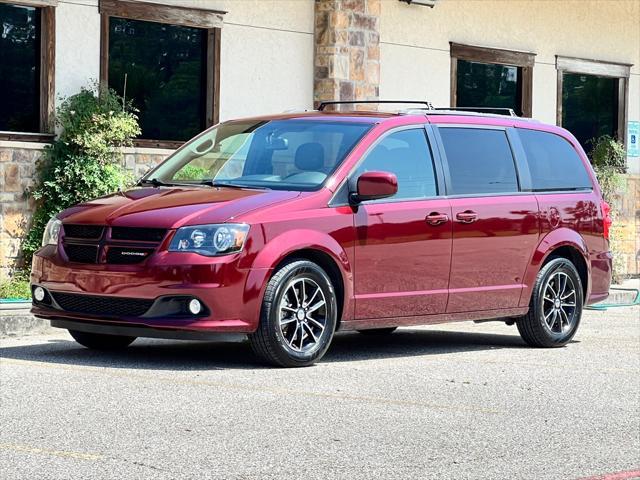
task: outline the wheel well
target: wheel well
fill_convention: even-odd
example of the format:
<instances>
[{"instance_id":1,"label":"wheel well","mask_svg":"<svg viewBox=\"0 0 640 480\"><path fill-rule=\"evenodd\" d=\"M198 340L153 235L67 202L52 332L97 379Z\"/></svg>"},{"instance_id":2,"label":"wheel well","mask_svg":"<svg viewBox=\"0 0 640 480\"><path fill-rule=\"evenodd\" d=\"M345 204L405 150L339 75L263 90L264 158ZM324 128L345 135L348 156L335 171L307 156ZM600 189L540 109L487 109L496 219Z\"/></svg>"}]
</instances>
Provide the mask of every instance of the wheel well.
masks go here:
<instances>
[{"instance_id":1,"label":"wheel well","mask_svg":"<svg viewBox=\"0 0 640 480\"><path fill-rule=\"evenodd\" d=\"M340 269L331 256L321 251L313 249L303 249L292 252L282 259L273 271L275 272L285 263L294 258L308 260L313 262L320 266L328 275L336 291L337 307L337 321L336 330L340 327L344 304L344 283Z\"/></svg>"},{"instance_id":2,"label":"wheel well","mask_svg":"<svg viewBox=\"0 0 640 480\"><path fill-rule=\"evenodd\" d=\"M564 258L572 262L579 274L583 289L584 300L586 303L586 298L588 287L588 281L589 281L587 265L583 256L576 248L569 246L562 246L552 251L548 256L544 263L545 264L555 258Z\"/></svg>"}]
</instances>

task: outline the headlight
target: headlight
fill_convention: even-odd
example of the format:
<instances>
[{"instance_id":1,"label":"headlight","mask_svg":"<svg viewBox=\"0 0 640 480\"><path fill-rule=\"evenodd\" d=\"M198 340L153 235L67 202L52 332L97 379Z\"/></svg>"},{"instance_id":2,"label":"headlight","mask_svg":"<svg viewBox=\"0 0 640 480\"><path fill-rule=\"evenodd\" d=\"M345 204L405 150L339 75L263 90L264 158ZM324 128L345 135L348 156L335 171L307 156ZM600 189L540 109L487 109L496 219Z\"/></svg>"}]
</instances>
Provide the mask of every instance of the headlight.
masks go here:
<instances>
[{"instance_id":1,"label":"headlight","mask_svg":"<svg viewBox=\"0 0 640 480\"><path fill-rule=\"evenodd\" d=\"M42 242L42 246L51 245L57 245L58 241L59 233L62 225L61 221L54 217L47 224L43 236Z\"/></svg>"},{"instance_id":2,"label":"headlight","mask_svg":"<svg viewBox=\"0 0 640 480\"><path fill-rule=\"evenodd\" d=\"M204 225L183 227L178 229L171 242L169 247L169 251L180 252L191 252L209 256L213 256L231 254L241 251L244 245L249 229L249 225L243 224L215 224L213 225Z\"/></svg>"}]
</instances>

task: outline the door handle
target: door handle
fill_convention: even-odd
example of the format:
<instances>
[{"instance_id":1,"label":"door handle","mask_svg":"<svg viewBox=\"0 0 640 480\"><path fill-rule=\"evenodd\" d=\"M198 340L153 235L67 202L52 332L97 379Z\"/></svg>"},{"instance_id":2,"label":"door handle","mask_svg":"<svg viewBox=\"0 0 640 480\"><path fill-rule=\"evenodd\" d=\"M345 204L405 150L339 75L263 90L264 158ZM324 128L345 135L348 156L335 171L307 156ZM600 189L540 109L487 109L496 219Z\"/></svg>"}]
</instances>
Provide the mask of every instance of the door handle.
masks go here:
<instances>
[{"instance_id":1,"label":"door handle","mask_svg":"<svg viewBox=\"0 0 640 480\"><path fill-rule=\"evenodd\" d=\"M427 223L433 226L436 226L444 223L448 221L449 219L448 215L437 212L431 212L425 219Z\"/></svg>"},{"instance_id":2,"label":"door handle","mask_svg":"<svg viewBox=\"0 0 640 480\"><path fill-rule=\"evenodd\" d=\"M456 218L459 222L464 223L471 223L477 220L478 219L478 215L477 213L470 210L465 211L457 213Z\"/></svg>"}]
</instances>

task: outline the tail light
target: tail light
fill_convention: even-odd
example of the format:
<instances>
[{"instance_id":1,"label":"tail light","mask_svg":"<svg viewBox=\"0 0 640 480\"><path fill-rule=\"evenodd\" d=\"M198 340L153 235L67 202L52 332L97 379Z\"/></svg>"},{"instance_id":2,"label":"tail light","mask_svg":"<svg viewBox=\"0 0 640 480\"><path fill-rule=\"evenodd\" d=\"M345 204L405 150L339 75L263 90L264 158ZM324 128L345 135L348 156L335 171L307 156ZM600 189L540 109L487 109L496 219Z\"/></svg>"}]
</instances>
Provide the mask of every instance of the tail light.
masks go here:
<instances>
[{"instance_id":1,"label":"tail light","mask_svg":"<svg viewBox=\"0 0 640 480\"><path fill-rule=\"evenodd\" d=\"M612 226L613 221L610 215L611 209L610 205L606 201L602 201L601 207L602 205L603 223L603 234L605 239L609 240L610 227Z\"/></svg>"}]
</instances>

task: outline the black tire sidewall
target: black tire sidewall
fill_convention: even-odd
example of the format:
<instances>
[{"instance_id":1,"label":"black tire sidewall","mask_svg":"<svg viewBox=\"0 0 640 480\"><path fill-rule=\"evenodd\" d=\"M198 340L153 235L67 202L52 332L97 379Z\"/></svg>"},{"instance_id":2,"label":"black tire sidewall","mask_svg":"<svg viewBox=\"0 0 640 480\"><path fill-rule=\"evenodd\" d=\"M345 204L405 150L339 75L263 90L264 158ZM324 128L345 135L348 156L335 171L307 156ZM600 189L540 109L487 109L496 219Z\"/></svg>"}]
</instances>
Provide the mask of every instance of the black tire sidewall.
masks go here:
<instances>
[{"instance_id":1,"label":"black tire sidewall","mask_svg":"<svg viewBox=\"0 0 640 480\"><path fill-rule=\"evenodd\" d=\"M569 342L574 336L580 324L582 315L583 305L583 286L579 275L574 265L568 260L564 258L556 258L549 261L543 268L540 273L540 277L536 283L536 288L533 300L533 306L535 314L535 319L539 324L539 331L545 338L545 342L552 346L562 346ZM573 282L576 290L576 321L570 330L561 335L551 332L544 319L543 300L545 286L550 278L557 272L561 272L567 274Z\"/></svg>"},{"instance_id":2,"label":"black tire sidewall","mask_svg":"<svg viewBox=\"0 0 640 480\"><path fill-rule=\"evenodd\" d=\"M310 261L299 260L291 262L282 268L286 268L293 263L292 268L283 276L277 278L277 285L271 298L265 298L263 306L264 311L263 319L267 321L268 327L267 334L280 361L284 364L294 364L302 366L310 364L324 355L329 347L334 334L337 321L336 297L335 290L329 278L322 268ZM327 302L327 323L318 343L319 347L309 352L297 352L289 347L279 327L278 308L285 288L292 279L308 277L320 286Z\"/></svg>"}]
</instances>

